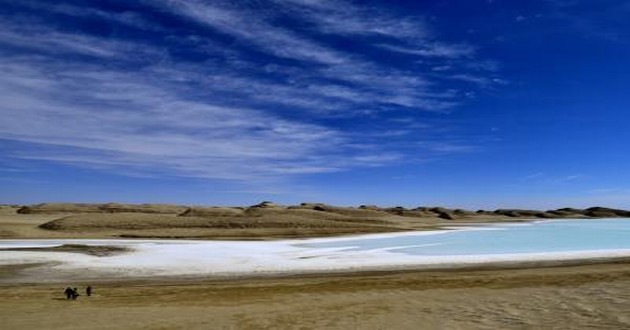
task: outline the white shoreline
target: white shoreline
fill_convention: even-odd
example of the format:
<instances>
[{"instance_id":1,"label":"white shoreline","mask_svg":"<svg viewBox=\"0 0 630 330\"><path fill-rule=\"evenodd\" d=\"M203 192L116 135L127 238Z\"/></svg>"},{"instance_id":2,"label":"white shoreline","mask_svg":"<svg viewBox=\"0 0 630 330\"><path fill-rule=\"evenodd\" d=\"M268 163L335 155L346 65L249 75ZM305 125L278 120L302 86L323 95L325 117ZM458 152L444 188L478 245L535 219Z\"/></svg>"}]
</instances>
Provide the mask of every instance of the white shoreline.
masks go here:
<instances>
[{"instance_id":1,"label":"white shoreline","mask_svg":"<svg viewBox=\"0 0 630 330\"><path fill-rule=\"evenodd\" d=\"M621 249L578 250L572 251L428 256L399 253L393 251L410 247L427 246L427 244L410 244L353 251L352 239L374 239L413 236L436 235L454 232L450 230L344 236L346 237L283 240L275 241L211 241L189 240L69 239L0 240L0 265L4 266L26 264L45 263L45 265L23 270L24 280L28 281L29 276L48 274L50 279L76 278L122 278L126 279L169 276L198 277L215 277L346 272L396 270L433 269L447 269L467 267L480 267L490 265L547 262L588 261L630 257L630 247ZM107 246L121 246L133 249L128 253L102 257L69 252L23 251L2 251L8 248L49 247L59 246L65 244L77 244ZM457 228L457 231L501 230L502 222L484 226ZM339 242L348 241L348 245L340 247L300 247L304 244Z\"/></svg>"}]
</instances>

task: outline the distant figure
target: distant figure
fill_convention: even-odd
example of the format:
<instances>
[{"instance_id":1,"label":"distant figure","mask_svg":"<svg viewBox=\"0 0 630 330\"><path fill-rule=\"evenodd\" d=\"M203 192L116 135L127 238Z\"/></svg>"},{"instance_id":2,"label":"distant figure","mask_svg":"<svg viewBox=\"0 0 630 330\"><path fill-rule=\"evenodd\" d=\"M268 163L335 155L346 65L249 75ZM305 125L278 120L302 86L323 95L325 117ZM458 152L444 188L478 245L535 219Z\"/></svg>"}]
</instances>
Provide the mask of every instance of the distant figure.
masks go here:
<instances>
[{"instance_id":1,"label":"distant figure","mask_svg":"<svg viewBox=\"0 0 630 330\"><path fill-rule=\"evenodd\" d=\"M75 300L77 299L79 295L77 287L76 289L75 287L72 291L72 299Z\"/></svg>"},{"instance_id":2,"label":"distant figure","mask_svg":"<svg viewBox=\"0 0 630 330\"><path fill-rule=\"evenodd\" d=\"M74 290L72 288L68 287L64 290L64 294L66 295L66 299L69 300L73 298L74 294Z\"/></svg>"},{"instance_id":3,"label":"distant figure","mask_svg":"<svg viewBox=\"0 0 630 330\"><path fill-rule=\"evenodd\" d=\"M87 286L86 290L86 294L88 297L91 296L92 292L92 288L91 286Z\"/></svg>"}]
</instances>

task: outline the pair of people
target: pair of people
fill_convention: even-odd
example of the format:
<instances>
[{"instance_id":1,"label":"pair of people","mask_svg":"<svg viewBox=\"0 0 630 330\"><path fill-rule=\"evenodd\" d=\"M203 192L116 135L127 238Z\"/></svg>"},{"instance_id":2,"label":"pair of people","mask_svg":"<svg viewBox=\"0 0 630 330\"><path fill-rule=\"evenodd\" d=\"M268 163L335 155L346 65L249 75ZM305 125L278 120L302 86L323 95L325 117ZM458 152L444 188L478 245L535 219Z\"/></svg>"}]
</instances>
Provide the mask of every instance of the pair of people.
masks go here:
<instances>
[{"instance_id":1,"label":"pair of people","mask_svg":"<svg viewBox=\"0 0 630 330\"><path fill-rule=\"evenodd\" d=\"M67 300L75 300L77 299L79 295L78 290L75 286L75 288L67 287L64 291ZM86 290L86 294L87 296L91 296L92 292L92 290L91 286L87 286Z\"/></svg>"},{"instance_id":2,"label":"pair of people","mask_svg":"<svg viewBox=\"0 0 630 330\"><path fill-rule=\"evenodd\" d=\"M65 294L67 300L75 300L78 298L79 294L76 288L67 287L64 291L64 295Z\"/></svg>"}]
</instances>

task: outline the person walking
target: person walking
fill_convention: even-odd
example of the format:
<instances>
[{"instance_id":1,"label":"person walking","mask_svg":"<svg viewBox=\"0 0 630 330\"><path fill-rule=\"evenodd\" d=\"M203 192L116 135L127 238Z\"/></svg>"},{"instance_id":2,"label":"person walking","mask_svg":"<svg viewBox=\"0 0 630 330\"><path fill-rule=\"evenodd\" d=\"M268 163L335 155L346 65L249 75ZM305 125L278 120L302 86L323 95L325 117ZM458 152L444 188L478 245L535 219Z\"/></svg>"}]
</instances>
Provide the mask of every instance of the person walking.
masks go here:
<instances>
[{"instance_id":1,"label":"person walking","mask_svg":"<svg viewBox=\"0 0 630 330\"><path fill-rule=\"evenodd\" d=\"M87 286L86 291L86 296L89 296L87 297L91 296L92 292L92 288L91 286Z\"/></svg>"},{"instance_id":2,"label":"person walking","mask_svg":"<svg viewBox=\"0 0 630 330\"><path fill-rule=\"evenodd\" d=\"M69 300L73 298L74 292L72 288L68 287L64 290L64 293L66 297L67 300Z\"/></svg>"}]
</instances>

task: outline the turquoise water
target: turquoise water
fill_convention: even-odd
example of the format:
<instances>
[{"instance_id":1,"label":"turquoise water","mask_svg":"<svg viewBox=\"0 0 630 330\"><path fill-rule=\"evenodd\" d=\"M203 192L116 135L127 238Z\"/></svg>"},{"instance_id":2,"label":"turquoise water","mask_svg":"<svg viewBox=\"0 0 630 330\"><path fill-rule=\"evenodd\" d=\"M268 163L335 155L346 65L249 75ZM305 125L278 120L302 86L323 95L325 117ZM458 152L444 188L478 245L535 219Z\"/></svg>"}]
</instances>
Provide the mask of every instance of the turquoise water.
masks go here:
<instances>
[{"instance_id":1,"label":"turquoise water","mask_svg":"<svg viewBox=\"0 0 630 330\"><path fill-rule=\"evenodd\" d=\"M415 268L436 269L507 262L573 260L630 256L630 219L599 219L595 220L566 220L513 224L498 224L449 231L396 233L347 237L298 240L254 241L111 240L52 239L36 240L0 240L0 265L29 264L41 264L41 268L33 268L20 273L19 281L30 282L41 280L41 274L47 273L46 279L64 280L88 279L92 276L103 278L126 278L152 276L232 276L236 274L257 274L347 271ZM130 253L100 257L68 252L18 251L13 249L28 247L58 246L64 244L106 245L131 247Z\"/></svg>"},{"instance_id":2,"label":"turquoise water","mask_svg":"<svg viewBox=\"0 0 630 330\"><path fill-rule=\"evenodd\" d=\"M619 250L630 249L630 219L598 219L594 220L557 220L518 224L503 224L463 230L456 230L427 235L423 234L394 237L361 238L337 240L326 242L300 244L301 247L320 248L345 248L344 251L365 251L379 249L385 249L391 252L422 256L484 255L542 253L586 251Z\"/></svg>"}]
</instances>

